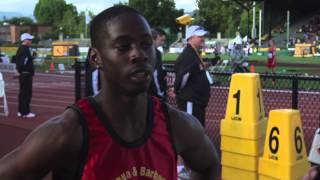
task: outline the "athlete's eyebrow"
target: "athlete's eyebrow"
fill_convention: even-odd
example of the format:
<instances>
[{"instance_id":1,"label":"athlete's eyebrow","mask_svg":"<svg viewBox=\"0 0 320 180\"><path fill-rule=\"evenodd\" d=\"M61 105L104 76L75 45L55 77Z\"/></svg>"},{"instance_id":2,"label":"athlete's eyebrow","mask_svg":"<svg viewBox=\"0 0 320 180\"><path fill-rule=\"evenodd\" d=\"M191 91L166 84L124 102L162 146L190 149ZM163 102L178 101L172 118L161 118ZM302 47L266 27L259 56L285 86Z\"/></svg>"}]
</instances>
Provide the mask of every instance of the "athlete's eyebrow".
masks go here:
<instances>
[{"instance_id":1,"label":"athlete's eyebrow","mask_svg":"<svg viewBox=\"0 0 320 180\"><path fill-rule=\"evenodd\" d=\"M131 36L127 35L121 35L112 40L112 43L125 42L129 42L133 41L133 38ZM152 38L150 34L146 33L142 35L140 39L142 40L143 39L152 40Z\"/></svg>"}]
</instances>

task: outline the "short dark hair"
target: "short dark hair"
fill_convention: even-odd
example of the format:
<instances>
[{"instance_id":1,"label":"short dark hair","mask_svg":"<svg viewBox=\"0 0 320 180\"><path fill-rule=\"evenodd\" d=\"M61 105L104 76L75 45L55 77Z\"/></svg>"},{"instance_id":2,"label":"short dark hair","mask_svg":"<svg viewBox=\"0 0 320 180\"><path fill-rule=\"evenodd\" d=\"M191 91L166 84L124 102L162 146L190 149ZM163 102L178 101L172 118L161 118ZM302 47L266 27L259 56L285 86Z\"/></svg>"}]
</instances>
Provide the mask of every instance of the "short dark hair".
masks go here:
<instances>
[{"instance_id":1,"label":"short dark hair","mask_svg":"<svg viewBox=\"0 0 320 180\"><path fill-rule=\"evenodd\" d=\"M138 11L130 7L123 5L117 5L110 8L106 9L98 14L98 15L94 17L90 24L90 31L91 43L92 47L98 47L96 48L102 47L103 40L102 42L101 39L104 39L106 33L105 32L107 22L114 18L118 16L126 13L130 13L137 14L143 16Z\"/></svg>"},{"instance_id":2,"label":"short dark hair","mask_svg":"<svg viewBox=\"0 0 320 180\"><path fill-rule=\"evenodd\" d=\"M166 34L162 29L158 28L153 28L152 31L152 36L154 40L158 37L156 36L166 36Z\"/></svg>"}]
</instances>

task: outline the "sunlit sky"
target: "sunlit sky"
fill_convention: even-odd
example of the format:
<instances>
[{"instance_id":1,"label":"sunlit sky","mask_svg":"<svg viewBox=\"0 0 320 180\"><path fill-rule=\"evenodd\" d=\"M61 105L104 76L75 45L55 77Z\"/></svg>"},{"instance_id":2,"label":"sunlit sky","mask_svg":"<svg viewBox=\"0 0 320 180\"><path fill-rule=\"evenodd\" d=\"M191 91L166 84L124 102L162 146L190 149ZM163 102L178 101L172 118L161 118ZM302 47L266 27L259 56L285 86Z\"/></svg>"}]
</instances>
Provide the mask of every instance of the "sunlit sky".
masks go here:
<instances>
[{"instance_id":1,"label":"sunlit sky","mask_svg":"<svg viewBox=\"0 0 320 180\"><path fill-rule=\"evenodd\" d=\"M34 8L38 0L1 0L0 3L0 11L3 12L15 12L25 16L31 16L33 13ZM120 0L70 0L66 0L67 3L71 3L77 7L78 12L88 10L92 11L96 14L108 7L112 6L115 3L122 2L126 2L128 1ZM196 0L175 0L177 10L178 9L185 9L185 12L190 12L197 8L196 4Z\"/></svg>"}]
</instances>

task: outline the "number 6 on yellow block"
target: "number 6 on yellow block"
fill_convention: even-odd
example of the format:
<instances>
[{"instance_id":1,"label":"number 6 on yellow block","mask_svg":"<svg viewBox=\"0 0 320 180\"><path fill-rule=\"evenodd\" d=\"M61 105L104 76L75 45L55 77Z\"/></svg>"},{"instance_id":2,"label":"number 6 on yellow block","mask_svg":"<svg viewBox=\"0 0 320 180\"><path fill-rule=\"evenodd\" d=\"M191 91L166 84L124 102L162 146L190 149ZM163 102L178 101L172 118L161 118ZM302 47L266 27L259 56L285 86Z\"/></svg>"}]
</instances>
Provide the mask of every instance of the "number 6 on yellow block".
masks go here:
<instances>
[{"instance_id":1,"label":"number 6 on yellow block","mask_svg":"<svg viewBox=\"0 0 320 180\"><path fill-rule=\"evenodd\" d=\"M297 179L301 179L308 170L310 166L307 159L305 146L303 132L301 125L300 114L298 110L286 109L280 110L274 110L270 111L269 119L266 136L264 148L263 157L259 161L259 180L274 179L293 180Z\"/></svg>"}]
</instances>

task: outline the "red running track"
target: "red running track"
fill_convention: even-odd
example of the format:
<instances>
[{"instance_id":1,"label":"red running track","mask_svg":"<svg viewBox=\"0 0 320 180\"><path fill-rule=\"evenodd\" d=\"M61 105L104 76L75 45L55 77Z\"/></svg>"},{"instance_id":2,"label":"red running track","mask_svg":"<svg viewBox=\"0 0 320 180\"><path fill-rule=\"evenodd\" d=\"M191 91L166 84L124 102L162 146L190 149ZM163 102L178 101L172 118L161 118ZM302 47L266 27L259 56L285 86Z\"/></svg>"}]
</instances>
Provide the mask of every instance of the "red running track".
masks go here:
<instances>
[{"instance_id":1,"label":"red running track","mask_svg":"<svg viewBox=\"0 0 320 180\"><path fill-rule=\"evenodd\" d=\"M9 109L9 117L0 116L0 157L21 143L28 133L37 126L47 120L63 112L66 107L74 102L74 76L69 74L70 75L47 74L41 73L36 73L33 80L33 95L31 103L31 111L38 115L34 118L23 118L17 117L18 94L19 88L18 79L13 79L13 73L3 73L5 82L5 88Z\"/></svg>"}]
</instances>

